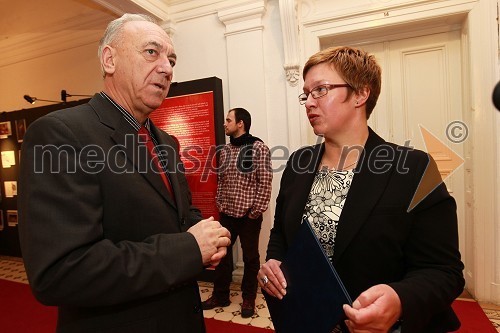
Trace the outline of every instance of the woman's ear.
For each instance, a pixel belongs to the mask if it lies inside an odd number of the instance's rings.
[[[107,45],[103,47],[103,49],[101,57],[101,62],[104,73],[109,74],[113,74],[115,70],[115,56],[116,52],[115,51],[111,46]]]
[[[366,102],[370,94],[370,90],[368,87],[364,87],[358,92],[354,95],[354,101],[355,107],[359,107],[363,106]]]

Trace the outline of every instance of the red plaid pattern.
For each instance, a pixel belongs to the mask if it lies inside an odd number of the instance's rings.
[[[249,214],[249,218],[257,218],[267,210],[271,195],[272,183],[272,168],[269,148],[265,144],[260,141],[256,141],[253,145],[253,171],[246,173],[240,172],[237,168],[236,164],[239,152],[241,147],[230,144],[225,145],[220,154],[220,171],[218,175],[218,184],[216,202],[219,211],[227,215],[238,218]]]

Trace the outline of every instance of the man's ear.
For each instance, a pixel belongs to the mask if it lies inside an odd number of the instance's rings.
[[[241,120],[238,122],[237,123],[238,128],[244,128],[244,124],[243,120]]]
[[[113,74],[115,70],[115,56],[116,52],[115,49],[108,45],[105,45],[103,49],[101,57],[101,62],[103,70],[106,74]]]

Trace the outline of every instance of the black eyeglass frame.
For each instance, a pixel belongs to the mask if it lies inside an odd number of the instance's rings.
[[[307,100],[310,93],[314,99],[318,99],[328,94],[329,91],[335,89],[335,88],[346,87],[353,89],[352,88],[349,84],[345,83],[346,84],[325,84],[319,85],[314,88],[308,93],[303,93],[298,96],[299,102],[302,106],[303,105],[307,102]],[[326,88],[325,93],[323,94],[318,95],[319,92],[321,88]]]

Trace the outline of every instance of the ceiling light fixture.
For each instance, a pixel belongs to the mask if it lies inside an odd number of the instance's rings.
[[[93,97],[90,95],[82,95],[70,94],[65,90],[61,90],[61,99],[64,103],[65,102],[67,101],[67,97],[79,96],[82,97]]]
[[[36,101],[42,101],[55,103],[59,103],[59,101],[50,100],[40,99],[36,97],[32,97],[29,95],[23,95],[24,99],[31,104],[35,104]]]

